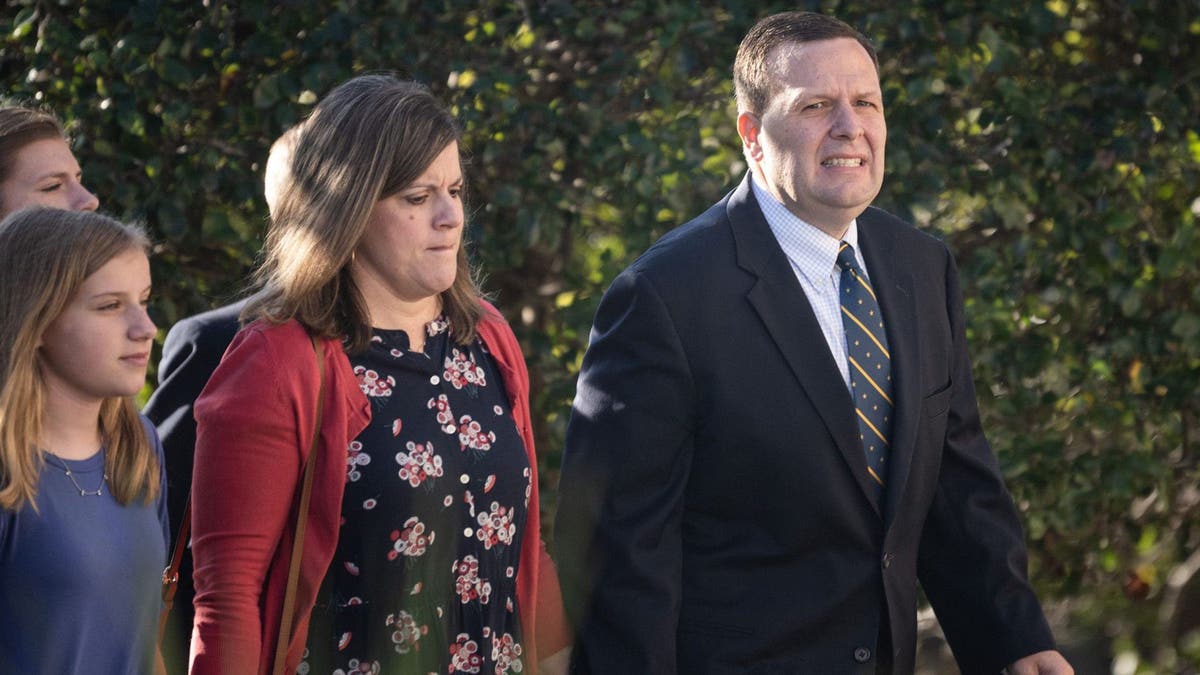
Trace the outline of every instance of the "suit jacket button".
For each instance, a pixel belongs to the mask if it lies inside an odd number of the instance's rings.
[[[857,663],[864,663],[870,661],[872,655],[870,650],[864,647],[860,647],[854,650],[854,658]]]
[[[890,553],[884,553],[882,560],[882,567],[885,569],[889,568],[892,562],[894,556]]]

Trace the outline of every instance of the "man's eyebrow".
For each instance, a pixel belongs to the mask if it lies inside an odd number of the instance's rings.
[[[71,172],[64,170],[51,170],[37,175],[37,180],[41,180],[52,177],[59,178],[68,178],[72,176]],[[73,175],[81,176],[82,172],[81,171]]]

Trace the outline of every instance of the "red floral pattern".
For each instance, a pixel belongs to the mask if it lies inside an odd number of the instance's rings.
[[[371,460],[370,454],[364,453],[362,443],[356,440],[350,443],[347,456],[347,472],[346,481],[351,482],[359,480],[362,476],[358,468],[368,465]]]
[[[443,476],[443,462],[441,457],[437,455],[432,443],[428,442],[419,444],[409,440],[406,445],[407,452],[398,452],[395,458],[400,467],[398,474],[400,478],[408,482],[411,487],[418,487],[427,480]]]
[[[520,657],[523,652],[521,645],[515,641],[511,634],[505,633],[501,636],[492,635],[492,647],[491,658],[495,665],[495,675],[504,675],[508,673],[520,673],[524,669]]]
[[[333,675],[352,675],[367,674],[376,675],[381,672],[379,661],[361,661],[352,658],[349,662],[349,670],[338,669],[333,671]]]
[[[419,641],[421,637],[427,635],[429,630],[427,625],[418,625],[412,615],[403,610],[395,614],[389,614],[386,621],[387,625],[393,628],[391,640],[397,653],[404,654],[419,648]]]
[[[436,532],[430,531],[426,534],[426,526],[415,517],[410,517],[404,524],[404,529],[399,531],[393,531],[391,537],[393,541],[393,553],[410,557],[415,557],[423,555],[427,548],[436,538]],[[395,559],[395,557],[389,553],[389,559]]]
[[[367,352],[349,356],[360,386],[371,399],[372,421],[348,449],[341,529],[327,594],[318,600],[337,610],[313,613],[310,648],[316,656],[304,660],[313,673],[353,672],[412,673],[522,673],[525,668],[515,580],[531,489],[529,465],[499,373],[480,339],[463,346],[452,341],[446,320],[431,322],[423,351],[413,350],[400,331],[377,331]]]
[[[455,587],[462,604],[466,604],[477,599],[483,605],[488,604],[492,588],[491,583],[479,577],[479,560],[474,556],[468,555],[454,563],[454,572],[457,576]]]
[[[495,433],[491,431],[484,431],[481,424],[469,415],[464,415],[459,419],[458,433],[460,448],[464,451],[468,448],[484,451],[490,450],[496,439]]]
[[[448,672],[452,674],[457,673],[479,673],[482,665],[482,657],[479,653],[478,643],[470,639],[468,634],[462,633],[457,636],[455,643],[449,646],[451,660]]]
[[[501,544],[507,545],[512,543],[512,538],[516,531],[516,527],[513,523],[511,510],[500,505],[496,502],[492,502],[488,512],[482,512],[478,514],[477,519],[479,526],[476,530],[476,536],[483,544],[485,550],[489,550],[494,546]]]
[[[469,353],[464,353],[457,348],[452,348],[450,357],[446,358],[442,377],[456,389],[462,389],[468,386],[486,386],[486,380],[485,371],[479,367]]]
[[[377,371],[360,366],[354,366],[354,373],[358,379],[359,385],[364,394],[369,397],[390,397],[396,382],[394,377],[390,375],[381,378]]]

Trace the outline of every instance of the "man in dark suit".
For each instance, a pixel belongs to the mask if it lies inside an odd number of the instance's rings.
[[[196,432],[193,405],[240,327],[239,315],[245,304],[243,300],[178,321],[167,334],[158,368],[158,385],[142,411],[156,426],[164,447],[168,485],[168,504],[173,551],[190,494]],[[182,557],[176,598],[164,634],[163,654],[168,673],[187,673],[193,616],[192,560],[189,552]],[[292,127],[277,139],[270,150],[264,177],[264,193],[269,211],[273,209],[290,174],[288,169],[293,148],[298,136],[298,127]]]
[[[739,136],[751,171],[737,188],[699,217],[662,238],[613,282],[598,310],[567,433],[556,530],[564,598],[578,629],[573,672],[598,674],[839,673],[913,673],[919,583],[931,600],[963,673],[1069,673],[1026,578],[1026,556],[1020,523],[980,424],[965,338],[963,310],[954,262],[945,245],[870,205],[881,187],[886,133],[876,55],[866,38],[833,17],[792,11],[763,19],[746,35],[735,62]]]

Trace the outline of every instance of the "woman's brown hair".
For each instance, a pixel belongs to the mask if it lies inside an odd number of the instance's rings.
[[[353,353],[366,349],[371,337],[371,322],[365,303],[351,276],[348,265],[366,227],[375,203],[398,192],[418,178],[447,146],[460,140],[461,134],[455,118],[423,85],[385,75],[365,75],[347,81],[328,94],[304,121],[290,162],[290,175],[284,186],[265,241],[263,261],[254,278],[257,290],[241,314],[244,321],[262,318],[278,324],[294,318],[316,335],[344,340],[346,351]],[[464,344],[472,340],[482,313],[478,288],[464,247],[459,248],[456,281],[440,297],[456,341]]]

